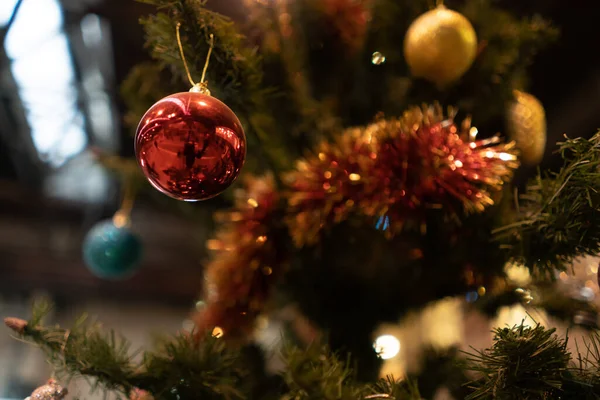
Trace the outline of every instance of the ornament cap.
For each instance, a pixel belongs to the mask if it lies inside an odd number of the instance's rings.
[[[211,96],[211,92],[208,88],[208,82],[199,82],[201,83],[197,83],[191,88],[190,88],[189,92],[198,93],[209,96]]]
[[[127,228],[131,226],[131,221],[128,213],[124,211],[120,210],[114,214],[114,215],[112,219],[114,225],[118,228]]]

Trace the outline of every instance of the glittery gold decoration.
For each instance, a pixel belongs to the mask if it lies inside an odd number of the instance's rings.
[[[64,398],[67,394],[68,390],[59,385],[54,379],[50,379],[46,384],[38,388],[33,392],[29,398],[31,400],[60,400]]]
[[[544,108],[540,101],[532,95],[527,93],[515,90],[514,93],[514,100],[509,106],[507,112],[507,132],[510,139],[515,141],[520,152],[520,158],[523,164],[530,166],[534,166],[540,163],[544,155],[547,137],[546,117]]]
[[[323,227],[343,221],[352,213],[378,219],[375,228],[384,230],[390,236],[402,230],[407,224],[423,231],[427,209],[443,209],[447,215],[456,215],[461,212],[482,212],[485,208],[494,204],[493,192],[498,193],[504,182],[509,180],[518,164],[513,143],[503,144],[498,136],[474,142],[469,119],[458,126],[453,121],[454,113],[451,109],[447,118],[439,106],[409,109],[402,118],[381,120],[363,128],[353,128],[343,132],[333,143],[322,142],[311,156],[298,162],[295,170],[286,175],[284,179],[289,188],[288,195],[289,210],[287,220],[291,235],[298,246],[316,243]]]
[[[405,37],[404,48],[405,57],[413,75],[424,78],[440,86],[445,86],[459,79],[471,66],[475,59],[477,48],[477,36],[470,22],[462,14],[448,9],[443,6],[439,6],[417,18],[410,26]]]

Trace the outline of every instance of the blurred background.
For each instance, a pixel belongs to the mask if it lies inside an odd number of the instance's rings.
[[[113,215],[120,202],[120,182],[95,161],[91,149],[98,148],[107,153],[128,156],[133,154],[132,131],[121,122],[125,111],[119,96],[119,86],[131,67],[147,58],[142,30],[137,22],[139,17],[152,11],[151,7],[128,0],[0,0],[0,315],[26,317],[33,297],[47,297],[57,305],[52,320],[68,322],[85,310],[109,327],[115,327],[133,341],[135,347],[148,343],[152,332],[174,332],[186,325],[186,318],[196,299],[201,285],[206,220],[190,217],[190,208],[211,208],[210,202],[188,206],[162,197],[141,195],[138,199],[132,216],[134,231],[140,236],[145,248],[141,270],[126,281],[107,281],[94,277],[83,264],[81,253],[82,240],[92,225]],[[518,14],[538,13],[552,20],[561,29],[561,40],[537,58],[531,72],[532,81],[528,91],[538,97],[545,106],[548,119],[548,147],[542,167],[555,167],[559,160],[551,154],[562,135],[590,137],[600,126],[600,39],[594,29],[600,17],[600,8],[585,0],[566,2],[558,0],[529,1],[503,0],[499,4]],[[24,398],[50,375],[39,350],[12,340],[7,331],[0,335],[0,398]],[[484,320],[470,321],[467,333],[455,319],[465,317],[451,311],[455,305],[448,303],[439,311],[426,312],[424,319],[446,324],[447,329],[436,328],[442,341],[487,345],[489,326]],[[239,21],[245,13],[240,0],[211,0],[209,6]],[[404,330],[395,336],[409,335]]]

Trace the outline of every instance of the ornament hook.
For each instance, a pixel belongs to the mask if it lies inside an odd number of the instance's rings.
[[[208,88],[208,83],[205,79],[207,70],[209,65],[211,55],[214,48],[214,34],[210,33],[210,45],[205,64],[203,70],[200,82],[198,83],[194,82],[191,75],[185,56],[182,43],[181,41],[180,32],[181,23],[179,21],[176,26],[176,35],[182,61],[189,81],[192,86],[190,90],[192,92],[196,92],[208,95],[210,95],[210,92]]]

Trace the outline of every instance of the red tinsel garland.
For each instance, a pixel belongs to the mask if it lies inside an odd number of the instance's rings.
[[[195,315],[198,336],[218,326],[230,339],[250,334],[255,319],[264,308],[271,290],[287,259],[284,248],[285,235],[276,230],[284,214],[291,237],[297,246],[316,243],[323,228],[340,222],[353,214],[379,219],[378,225],[391,235],[400,231],[407,223],[423,227],[426,210],[433,208],[443,209],[446,215],[458,216],[462,213],[480,212],[494,203],[492,192],[499,191],[505,181],[509,180],[518,164],[513,143],[503,144],[498,137],[475,141],[476,131],[467,119],[460,127],[453,122],[453,112],[447,119],[439,106],[409,109],[400,119],[380,120],[364,128],[353,128],[346,131],[333,143],[323,142],[313,156],[297,162],[297,169],[285,175],[287,208],[282,210],[272,177],[246,179],[246,190],[239,193],[235,209],[223,215],[225,224],[208,246],[217,253],[206,268],[206,306]]]
[[[445,209],[447,215],[455,215],[461,212],[480,212],[494,203],[492,192],[497,191],[509,180],[518,164],[513,143],[503,144],[498,137],[480,141],[471,140],[476,132],[467,119],[460,128],[454,123],[452,114],[446,120],[440,106],[409,109],[402,118],[381,120],[366,127],[349,129],[333,143],[322,143],[314,155],[298,162],[296,170],[288,174],[285,179],[289,187],[289,228],[297,246],[315,243],[323,226],[343,220],[351,213],[382,219],[389,234],[398,233],[407,223],[422,227],[425,210],[433,208]]]
[[[246,177],[245,190],[238,191],[235,209],[218,217],[224,224],[214,239],[208,242],[208,248],[215,253],[211,261],[205,268],[205,304],[195,317],[197,336],[201,337],[208,331],[217,327],[229,338],[247,335],[251,331],[255,319],[263,309],[271,290],[274,281],[281,271],[285,256],[278,245],[278,238],[274,236],[275,213],[279,199],[272,176],[262,177]]]

